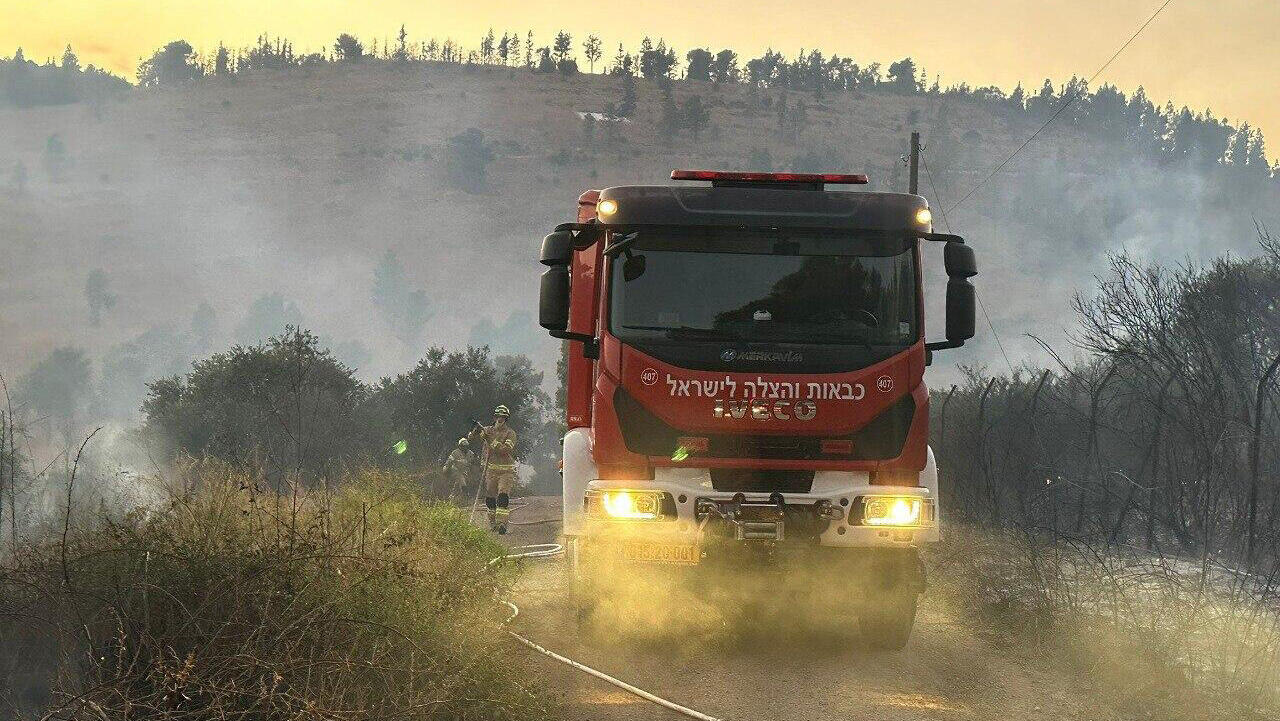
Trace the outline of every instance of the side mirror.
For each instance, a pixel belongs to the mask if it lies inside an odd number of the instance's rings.
[[[571,259],[574,248],[574,236],[569,230],[552,232],[544,237],[541,248],[540,261],[543,265],[551,266],[562,265],[568,265]]]
[[[944,265],[947,275],[951,278],[968,278],[977,274],[976,258],[972,248],[961,243],[953,242],[947,242],[944,246]]]
[[[973,337],[975,333],[975,314],[976,296],[974,286],[965,278],[953,277],[948,281],[946,300],[946,337],[948,342],[960,343]]]
[[[560,263],[549,268],[542,274],[540,281],[539,314],[539,322],[542,327],[553,332],[564,332],[568,328],[570,300],[570,272],[568,266]]]
[[[932,351],[959,347],[975,335],[976,321],[976,289],[967,279],[977,274],[977,265],[974,251],[957,236],[934,236],[927,239],[944,241],[944,265],[948,278],[946,297],[945,341],[926,343],[927,357],[931,360]]]

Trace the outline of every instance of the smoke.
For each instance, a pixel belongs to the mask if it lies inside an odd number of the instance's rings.
[[[49,529],[60,528],[70,514],[72,524],[91,518],[120,518],[130,513],[157,509],[166,497],[162,477],[169,467],[160,465],[160,458],[137,432],[118,424],[102,426],[88,439],[77,459],[80,443],[60,448],[52,444],[34,443],[23,451],[28,462],[18,475],[12,498],[15,508],[6,507],[11,498],[6,497],[5,519],[0,525],[0,548],[7,552],[12,548],[11,539],[17,539],[19,544],[40,539]]]
[[[877,189],[905,189],[897,157],[910,126],[924,129],[930,174],[921,183],[934,208],[949,208],[1033,129],[1029,120],[999,118],[982,105],[932,98],[835,96],[807,103],[807,124],[793,138],[778,135],[771,113],[743,88],[723,88],[710,100],[713,128],[696,144],[682,138],[668,151],[645,120],[646,105],[612,143],[583,138],[574,109],[598,110],[617,95],[617,80],[589,75],[547,85],[517,73],[432,66],[398,73],[372,62],[359,68],[330,66],[205,81],[170,90],[135,91],[92,112],[78,105],[0,115],[0,128],[11,141],[0,154],[0,166],[38,168],[49,137],[56,134],[70,163],[55,179],[34,170],[25,196],[0,195],[0,229],[7,241],[6,274],[0,301],[5,309],[0,366],[16,375],[57,346],[73,342],[94,358],[101,380],[103,418],[134,418],[146,382],[236,342],[253,343],[296,322],[312,329],[367,381],[408,369],[432,344],[454,348],[481,341],[502,353],[525,353],[552,378],[558,345],[538,330],[532,319],[539,268],[534,260],[538,239],[556,223],[571,219],[582,189],[639,182],[662,182],[673,165],[739,168],[763,156],[779,167],[839,155],[844,169],[871,171]],[[1227,249],[1250,253],[1253,217],[1274,222],[1274,190],[1235,182],[1225,170],[1158,166],[1117,141],[1098,141],[1079,128],[1055,126],[958,209],[937,226],[965,235],[978,252],[981,271],[975,283],[1005,352],[980,313],[979,335],[962,349],[937,354],[930,383],[956,380],[958,363],[999,367],[1047,361],[1031,333],[1068,353],[1072,294],[1090,288],[1108,253],[1125,250],[1164,262],[1206,258]],[[493,156],[480,193],[450,187],[443,162],[447,140],[469,127],[481,128]],[[929,339],[943,336],[941,249],[932,248],[926,266]],[[112,307],[85,297],[85,277],[99,268],[109,283]],[[582,159],[566,166],[549,162],[560,150]]]
[[[960,233],[976,250],[980,271],[974,282],[986,311],[979,309],[976,337],[961,349],[939,353],[930,380],[936,386],[959,381],[958,365],[988,366],[994,373],[1028,365],[1054,364],[1033,335],[1070,360],[1075,353],[1070,337],[1077,323],[1071,304],[1076,295],[1091,296],[1111,254],[1126,253],[1145,263],[1169,265],[1203,262],[1225,253],[1247,256],[1257,254],[1256,223],[1280,223],[1274,205],[1275,191],[1263,182],[1248,182],[1214,169],[1198,169],[1182,164],[1172,167],[1135,157],[1107,165],[1087,155],[1052,150],[1055,144],[1074,140],[1051,136],[1044,141],[1049,147],[1019,157],[957,210],[934,214],[935,229]],[[925,246],[926,320],[929,338],[941,338],[945,307],[945,281],[940,248]],[[946,209],[987,175],[984,167],[976,164],[935,185],[922,180],[922,189],[933,207]],[[996,162],[997,156],[983,159],[984,164]]]

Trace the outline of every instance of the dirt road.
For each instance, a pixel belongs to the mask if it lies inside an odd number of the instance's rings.
[[[999,648],[962,623],[958,616],[926,593],[910,644],[901,652],[878,652],[865,648],[854,634],[837,634],[831,642],[773,641],[729,645],[667,643],[611,643],[607,632],[582,637],[567,603],[562,559],[528,562],[514,599],[522,611],[514,629],[539,644],[680,704],[728,720],[771,719],[875,719],[879,721],[930,719],[1120,719],[1118,713],[1091,700],[1095,694],[1067,669],[1046,661],[1031,649]],[[511,652],[526,658],[547,685],[562,699],[569,719],[675,719],[684,718],[514,644]],[[512,546],[556,540],[557,522],[516,526],[504,541]],[[512,516],[517,522],[559,518],[559,498],[532,498]]]

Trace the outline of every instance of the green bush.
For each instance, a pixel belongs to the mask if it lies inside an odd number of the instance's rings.
[[[281,493],[268,492],[255,479],[213,462],[184,467],[161,508],[74,524],[18,554],[15,567],[0,574],[0,668],[20,668],[23,675],[0,676],[0,705],[13,715],[58,712],[57,718],[278,719],[317,718],[390,719],[434,718],[469,719],[544,718],[551,711],[514,670],[499,627],[503,615],[493,596],[507,589],[512,577],[488,562],[503,550],[489,537],[469,524],[462,510],[422,500],[416,479],[380,471],[362,471],[345,480],[339,492],[309,490],[295,480]]]

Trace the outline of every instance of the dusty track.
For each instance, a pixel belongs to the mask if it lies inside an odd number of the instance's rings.
[[[522,606],[518,630],[546,647],[679,703],[725,719],[874,719],[884,721],[902,719],[1121,719],[1115,711],[1092,701],[1095,693],[1067,669],[1038,655],[1033,649],[999,648],[969,627],[956,614],[926,594],[910,645],[902,652],[878,652],[865,648],[854,635],[831,643],[778,642],[746,643],[727,647],[616,644],[603,637],[581,638],[566,600],[562,560],[528,562],[514,599]],[[569,719],[656,719],[681,717],[513,644],[512,653],[521,657],[563,701]],[[557,523],[516,526],[504,542],[516,545],[554,540]],[[512,516],[518,522],[558,517],[558,499],[538,498]]]

